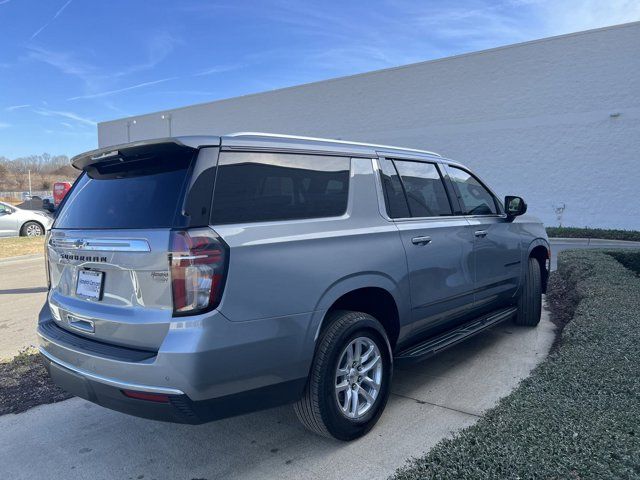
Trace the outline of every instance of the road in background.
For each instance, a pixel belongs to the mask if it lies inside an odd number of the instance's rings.
[[[46,298],[46,278],[43,256],[39,255],[28,259],[10,260],[0,260],[0,360],[13,357],[20,349],[36,344],[36,331],[37,316]]]
[[[618,249],[640,249],[640,242],[621,241],[611,240],[567,238],[550,238],[551,247],[552,253],[551,270],[555,270],[557,267],[557,259],[560,252],[571,249],[597,249],[602,248],[607,249],[611,248]]]

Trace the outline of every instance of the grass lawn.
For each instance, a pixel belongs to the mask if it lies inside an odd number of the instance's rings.
[[[415,460],[395,473],[394,480],[435,479],[613,479],[640,479],[640,326],[640,278],[635,270],[640,268],[640,252],[625,252],[583,251],[561,252],[558,271],[553,274],[548,298],[555,322],[560,326],[567,322],[549,356],[508,396],[503,399],[474,425],[441,442],[423,457]]]
[[[44,254],[44,236],[38,237],[14,237],[0,238],[0,258],[5,258],[23,255],[38,254]]]

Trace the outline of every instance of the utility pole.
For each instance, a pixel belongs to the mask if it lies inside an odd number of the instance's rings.
[[[28,175],[29,191],[29,195],[31,198],[32,194],[32,187],[31,180],[30,169],[28,171]]]

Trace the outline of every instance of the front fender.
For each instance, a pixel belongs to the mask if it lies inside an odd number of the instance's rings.
[[[548,253],[547,253],[549,260],[550,260],[550,244],[547,239],[539,237],[530,242],[527,252],[526,260],[528,259],[534,249],[540,246],[544,247]],[[542,289],[543,293],[546,293],[548,280],[550,273],[550,261],[545,263],[545,267],[542,272],[543,282]],[[524,272],[522,281],[524,281]]]

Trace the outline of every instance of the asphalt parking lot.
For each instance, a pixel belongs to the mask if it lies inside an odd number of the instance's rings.
[[[301,428],[290,406],[278,408],[199,426],[176,425],[139,419],[110,411],[77,398],[51,405],[44,405],[21,414],[0,416],[0,462],[3,478],[129,478],[134,479],[191,478],[323,478],[385,478],[408,459],[423,453],[453,432],[472,424],[501,397],[509,393],[547,354],[554,339],[554,327],[545,311],[540,325],[534,329],[503,324],[421,364],[396,370],[389,405],[377,426],[364,438],[348,444],[317,437]],[[18,345],[34,343],[35,318],[45,296],[43,258],[0,262],[0,353],[11,356]],[[568,242],[571,248],[589,248],[584,245]],[[556,253],[568,246],[561,244],[553,247]]]

